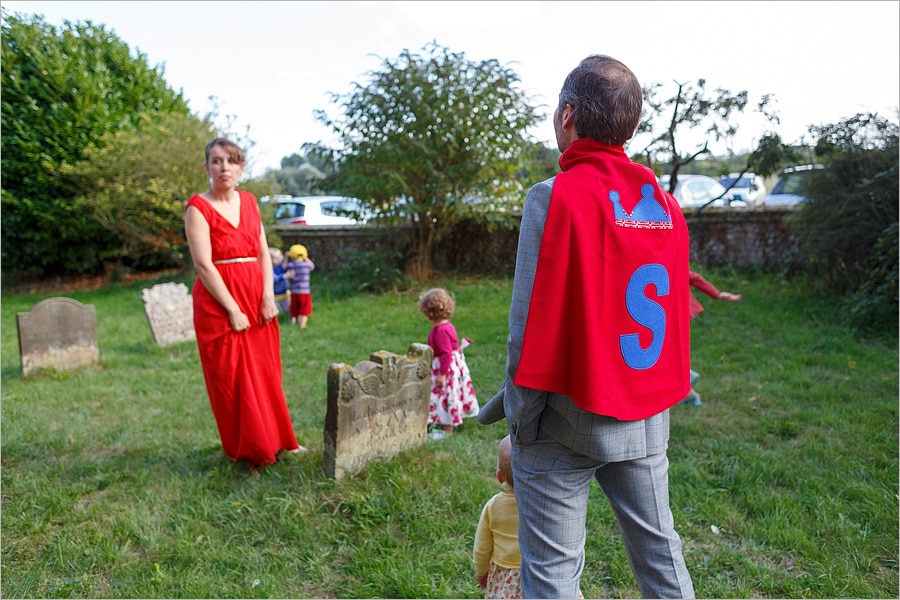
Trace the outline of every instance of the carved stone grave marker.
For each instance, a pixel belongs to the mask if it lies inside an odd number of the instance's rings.
[[[45,299],[34,306],[29,312],[17,314],[17,324],[21,362],[23,374],[27,375],[44,368],[54,368],[61,371],[99,362],[99,350],[96,331],[96,314],[94,305],[85,305],[73,299],[61,297]]]
[[[193,309],[192,298],[185,283],[165,283],[155,285],[151,288],[142,290],[142,298],[144,305],[144,309],[155,343],[161,347],[196,339],[193,323]]]
[[[352,367],[343,363],[332,363],[327,376],[328,399],[324,438],[323,467],[326,476],[338,479],[360,470],[373,460],[392,456],[400,452],[423,444],[426,439],[431,379],[432,349],[426,344],[412,343],[405,356],[383,351],[372,353],[368,361],[363,361]]]

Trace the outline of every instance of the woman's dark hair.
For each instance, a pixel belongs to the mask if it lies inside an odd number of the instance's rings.
[[[604,55],[591,55],[583,60],[567,77],[563,84],[559,98],[560,109],[568,103],[572,108],[572,114],[578,136],[593,138],[605,144],[620,146],[632,137],[640,122],[642,103],[642,89],[635,75],[620,61]]]

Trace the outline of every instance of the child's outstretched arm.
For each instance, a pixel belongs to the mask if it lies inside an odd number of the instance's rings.
[[[742,299],[742,295],[721,291],[699,274],[693,271],[689,271],[689,278],[690,285],[712,298],[730,301],[737,301]]]
[[[721,291],[717,299],[731,301],[738,301],[742,299],[742,295],[729,292]]]

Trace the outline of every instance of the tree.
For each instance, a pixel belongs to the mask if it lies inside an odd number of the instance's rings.
[[[88,148],[78,163],[60,165],[60,175],[77,193],[71,204],[73,211],[98,224],[105,233],[107,241],[99,258],[104,264],[138,270],[146,270],[181,266],[185,244],[183,225],[185,203],[192,194],[207,187],[206,176],[202,167],[205,145],[216,133],[210,122],[177,113],[164,113],[153,116],[142,114],[137,116],[137,127],[105,134],[102,143]]]
[[[761,137],[755,148],[745,156],[745,160],[730,185],[726,186],[721,195],[710,200],[698,209],[698,213],[729,192],[745,174],[752,171],[763,177],[767,177],[780,169],[783,165],[793,163],[798,155],[797,150],[783,143],[779,135],[771,132],[766,132]]]
[[[666,162],[670,165],[670,191],[674,190],[680,169],[702,156],[710,154],[709,140],[719,141],[732,139],[738,130],[733,120],[734,114],[743,112],[748,102],[748,91],[733,92],[718,87],[711,96],[706,93],[706,80],[698,79],[696,85],[676,82],[676,95],[664,100],[657,98],[662,83],[653,83],[643,88],[644,102],[644,114],[636,135],[650,136],[650,140],[637,156],[653,168],[655,163]],[[745,171],[753,169],[765,176],[775,171],[765,172],[780,151],[781,143],[773,134],[767,134],[762,139],[756,151],[750,154],[757,164],[749,163]],[[701,145],[685,153],[677,143],[676,133],[701,127],[707,138]],[[773,98],[769,95],[763,95],[755,110],[764,115],[768,121],[778,123],[778,117],[771,109]],[[661,121],[666,122],[662,128],[657,123]]]
[[[554,176],[560,171],[559,162],[561,153],[555,146],[551,148],[539,142],[529,142],[523,154],[523,163],[516,176],[519,181],[536,183]],[[524,197],[520,196],[521,201],[524,202]]]
[[[806,192],[809,200],[795,216],[794,225],[807,266],[823,281],[829,294],[843,295],[857,324],[896,327],[898,299],[898,211],[900,204],[900,179],[898,175],[899,123],[871,113],[861,113],[837,123],[808,128],[816,141],[815,150],[825,167],[811,176]]]
[[[381,70],[368,73],[368,83],[354,85],[354,92],[331,97],[344,110],[341,118],[331,118],[323,111],[317,111],[316,118],[336,133],[338,147],[330,151],[336,171],[327,183],[342,193],[362,199],[378,210],[389,212],[402,203],[401,216],[410,227],[398,229],[406,234],[411,249],[406,270],[416,280],[426,279],[431,271],[433,246],[460,218],[478,214],[478,201],[488,200],[493,209],[514,204],[513,193],[521,195],[522,186],[514,176],[528,141],[526,129],[539,120],[528,96],[518,87],[519,75],[494,59],[474,62],[433,42],[423,48],[424,56],[404,50],[396,60],[384,59]],[[321,143],[306,147],[324,156],[330,152]]]
[[[281,159],[281,169],[268,171],[265,175],[265,179],[272,182],[282,193],[294,196],[318,195],[323,192],[322,183],[326,177],[325,166],[321,160],[317,160],[314,154],[301,151]]]
[[[97,271],[104,266],[101,258],[120,243],[116,235],[78,210],[73,198],[85,192],[75,179],[62,176],[63,164],[76,165],[93,149],[101,149],[115,132],[134,131],[147,116],[176,115],[187,118],[190,113],[182,94],[169,89],[163,77],[163,68],[152,69],[141,52],[132,57],[129,47],[115,35],[89,22],[74,24],[67,21],[59,29],[44,22],[43,18],[10,15],[3,9],[0,85],[3,91],[0,111],[2,150],[2,236],[4,268],[36,273]]]

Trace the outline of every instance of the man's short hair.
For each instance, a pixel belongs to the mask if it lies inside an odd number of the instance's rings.
[[[620,61],[605,55],[591,55],[584,59],[567,77],[563,84],[559,99],[559,107],[570,104],[576,130],[579,137],[589,137],[609,145],[621,146],[632,137],[640,122],[642,106],[642,89],[638,80],[632,71]]]

